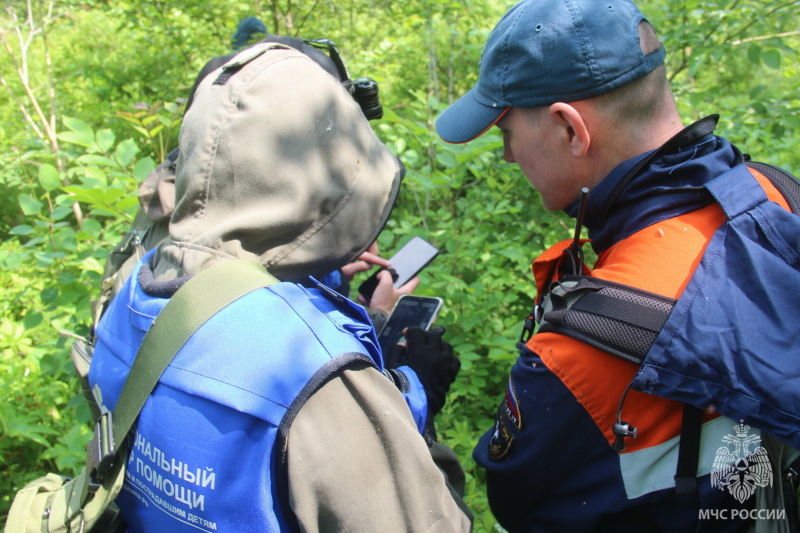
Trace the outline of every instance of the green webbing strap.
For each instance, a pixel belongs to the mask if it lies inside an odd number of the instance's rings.
[[[121,445],[125,440],[145,402],[154,389],[160,377],[170,362],[195,331],[219,311],[234,301],[254,290],[279,282],[258,264],[242,260],[223,262],[204,270],[191,278],[181,287],[157,316],[142,343],[122,390],[113,414],[106,412],[96,424],[94,439],[90,442],[87,460],[87,469],[91,476],[101,477],[113,463]]]

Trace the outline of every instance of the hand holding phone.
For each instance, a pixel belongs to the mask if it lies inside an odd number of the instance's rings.
[[[400,297],[385,323],[378,336],[379,343],[384,352],[403,339],[403,331],[407,328],[416,326],[426,331],[432,325],[443,303],[441,298],[405,294]]]
[[[405,284],[414,277],[438,255],[439,251],[436,247],[418,236],[414,236],[393,256],[389,260],[391,266],[389,270],[392,275],[395,288],[399,288]],[[378,274],[386,269],[382,268],[375,272],[360,285],[358,289],[359,294],[369,303],[373,293],[378,284]]]
[[[399,298],[406,294],[412,294],[420,284],[420,277],[415,277],[399,288],[395,288],[393,284],[393,278],[388,269],[380,271],[377,275],[378,283],[372,294],[371,298],[368,303],[363,296],[358,296],[358,301],[372,310],[381,310],[387,317],[394,308]]]
[[[376,265],[383,267],[390,267],[389,261],[379,255],[377,240],[375,241],[355,260],[341,267],[342,273],[351,281],[356,274],[370,270]]]

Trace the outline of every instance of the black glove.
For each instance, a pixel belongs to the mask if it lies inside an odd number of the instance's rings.
[[[405,335],[407,346],[394,345],[385,356],[385,368],[392,369],[404,366],[410,367],[417,375],[424,388],[428,404],[428,418],[432,420],[445,404],[445,398],[450,386],[455,380],[461,365],[460,361],[453,353],[452,346],[441,339],[445,329],[438,326],[427,331],[417,327],[411,327],[406,330]]]

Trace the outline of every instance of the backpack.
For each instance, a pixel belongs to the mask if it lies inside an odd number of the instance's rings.
[[[116,533],[127,529],[114,502],[124,483],[131,430],[142,407],[169,363],[192,334],[209,319],[226,306],[249,292],[279,282],[259,265],[241,260],[218,264],[202,271],[188,280],[169,301],[146,334],[127,378],[114,411],[101,413],[95,425],[93,439],[88,443],[86,464],[76,478],[70,479],[51,473],[33,481],[18,491],[12,503],[5,527],[6,533],[75,533],[89,531]],[[90,403],[100,412],[92,396]]]
[[[770,315],[769,309],[793,310],[800,299],[800,283],[796,283],[800,257],[800,180],[774,165],[750,161],[748,156],[741,156],[744,163],[706,185],[725,212],[728,221],[718,230],[685,291],[678,300],[579,273],[584,260],[579,239],[582,217],[580,209],[573,245],[564,251],[572,268],[565,272],[541,296],[525,321],[518,349],[526,343],[537,323],[539,332],[555,332],[572,337],[641,367],[632,384],[633,389],[684,402],[684,409],[675,481],[677,494],[692,494],[695,490],[703,409],[710,404],[723,415],[735,419],[747,412],[748,423],[763,431],[761,446],[769,459],[773,483],[757,488],[755,509],[786,517],[779,530],[774,529],[775,521],[757,521],[772,531],[797,531],[800,526],[800,376],[798,353],[788,353],[778,341],[796,338],[796,321]],[[723,344],[721,355],[712,341],[703,345],[700,333],[684,333],[683,323],[691,323],[694,330],[713,332],[731,329],[723,303],[716,314],[713,302],[719,295],[708,290],[703,279],[726,279],[726,268],[765,272],[774,283],[770,288],[737,286],[730,290],[741,290],[747,302],[767,303],[765,311],[751,305],[748,324],[736,323],[735,328],[757,328],[762,325],[775,328],[776,335],[757,335],[759,345],[748,345],[741,351],[747,355],[763,353],[763,357],[735,357],[740,347]],[[767,199],[746,166],[765,175],[790,205],[791,213]],[[613,449],[623,451],[625,438],[636,438],[637,429],[618,417],[613,429],[617,438]],[[770,383],[782,379],[771,366],[778,366],[792,384],[781,391],[791,391],[788,398],[773,396]],[[724,263],[728,253],[737,259],[734,266]],[[761,382],[760,376],[772,376],[774,381]],[[706,367],[710,368],[700,376],[697,369]]]

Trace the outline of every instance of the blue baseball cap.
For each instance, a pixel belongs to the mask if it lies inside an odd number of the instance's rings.
[[[645,75],[664,62],[666,53],[663,46],[646,55],[642,52],[639,36],[639,23],[647,20],[635,5],[627,0],[523,0],[510,9],[499,22],[490,35],[482,55],[478,82],[471,90],[447,108],[436,120],[437,133],[448,143],[463,143],[474,139],[492,127],[509,107],[534,107],[547,106],[557,102],[573,102],[606,94]]]

